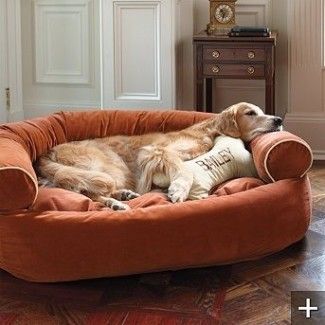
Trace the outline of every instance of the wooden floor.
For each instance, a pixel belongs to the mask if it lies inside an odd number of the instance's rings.
[[[325,290],[325,164],[315,164],[310,174],[314,202],[312,223],[305,239],[301,242],[279,253],[257,261],[247,262],[229,266],[134,276],[114,279],[104,279],[61,284],[34,284],[15,279],[4,271],[0,271],[0,324],[29,324],[33,325],[62,324],[84,324],[141,325],[208,324],[290,324],[290,292],[294,290],[308,291],[313,290]]]

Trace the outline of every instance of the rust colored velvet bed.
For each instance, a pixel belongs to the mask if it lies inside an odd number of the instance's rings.
[[[270,133],[259,137],[250,144],[260,179],[245,178],[230,181],[216,189],[208,199],[172,204],[162,194],[149,193],[129,202],[131,210],[116,212],[101,206],[82,195],[60,189],[38,188],[33,163],[37,157],[55,145],[69,141],[120,134],[130,135],[158,131],[167,131],[180,129],[212,116],[204,113],[170,111],[160,112],[93,111],[84,112],[58,113],[48,117],[2,125],[0,129],[0,267],[19,278],[40,282],[52,282],[125,275],[129,274],[231,263],[259,258],[280,250],[303,238],[309,225],[311,211],[310,186],[306,173],[313,162],[309,146],[301,139],[287,132]]]

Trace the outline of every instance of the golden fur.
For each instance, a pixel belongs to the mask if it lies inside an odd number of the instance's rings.
[[[81,193],[114,209],[127,209],[127,205],[120,202],[120,200],[129,200],[151,190],[153,183],[158,184],[164,183],[168,187],[168,196],[172,202],[180,202],[186,200],[193,181],[192,174],[185,169],[183,161],[192,159],[208,151],[212,148],[215,137],[222,134],[249,141],[258,135],[267,132],[278,130],[281,124],[281,118],[265,115],[259,107],[246,103],[240,103],[230,107],[214,117],[180,131],[165,133],[155,133],[136,136],[115,136],[67,143],[56,146],[47,154],[41,157],[38,162],[38,171],[41,177],[55,186]]]

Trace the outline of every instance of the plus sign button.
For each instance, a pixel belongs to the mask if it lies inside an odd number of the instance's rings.
[[[295,291],[291,293],[291,324],[295,325],[314,324],[325,324],[325,291]]]

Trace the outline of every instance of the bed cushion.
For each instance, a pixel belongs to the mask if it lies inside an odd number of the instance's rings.
[[[249,190],[260,186],[265,185],[265,183],[259,179],[250,177],[241,177],[243,178],[234,179],[226,182],[218,186],[211,190],[211,194],[214,194],[218,196],[229,195]]]
[[[40,212],[45,211],[81,211],[79,212],[88,211],[99,211],[105,209],[104,205],[93,201],[84,195],[63,189],[57,188],[48,188],[40,187],[37,198],[34,203],[30,208],[30,211],[36,211]]]
[[[76,212],[97,211],[109,211],[112,210],[99,203],[93,201],[87,197],[81,194],[58,188],[46,188],[40,187],[37,198],[33,205],[30,207],[29,211],[39,212],[50,211],[72,211]],[[164,193],[151,192],[125,203],[129,205],[131,209],[144,208],[156,205],[163,205],[172,204]]]
[[[93,201],[84,195],[58,188],[44,188],[39,188],[37,199],[29,210],[37,212],[52,211],[72,211],[76,212],[97,211],[109,211],[110,209],[99,203]],[[245,191],[265,184],[261,180],[254,178],[245,177],[237,179],[231,180],[219,185],[209,193],[219,196],[234,194]],[[158,191],[154,191],[124,203],[128,204],[131,209],[145,208],[157,205],[168,205],[172,204],[168,198],[167,195]]]
[[[0,143],[0,212],[27,208],[33,204],[37,197],[38,191],[37,179],[30,158],[28,154],[21,144],[11,139],[5,138],[1,138]]]
[[[281,179],[303,177],[308,172],[312,165],[313,161],[313,156],[310,146],[302,139],[288,132],[279,132],[269,133],[258,137],[252,141],[251,146],[255,164],[260,178],[267,182],[274,182]]]
[[[1,170],[0,195],[0,268],[20,278],[32,281],[43,282],[67,281],[129,274],[231,263],[259,258],[280,250],[303,238],[308,228],[311,213],[310,186],[308,176],[301,177],[309,167],[305,164],[306,170],[298,166],[294,175],[288,167],[281,173],[273,166],[283,164],[283,159],[271,145],[270,150],[259,150],[268,144],[263,135],[252,144],[253,157],[259,162],[264,161],[270,162],[263,176],[264,165],[258,162],[257,167],[261,177],[269,174],[274,179],[293,177],[268,184],[254,181],[235,180],[219,188],[219,193],[202,200],[171,204],[162,193],[150,193],[129,202],[131,209],[127,211],[114,211],[100,206],[81,195],[54,189],[37,190],[36,177],[32,165],[37,157],[55,145],[69,141],[95,137],[101,137],[120,133],[130,135],[146,132],[178,130],[212,116],[203,113],[185,112],[137,112],[95,111],[97,112],[62,113],[43,118],[0,126],[0,167],[10,168]],[[302,146],[298,151],[294,140],[287,143],[295,148],[294,158],[308,160],[311,156]],[[268,139],[276,141],[276,136],[292,137],[280,132]],[[266,183],[273,180],[266,177]]]
[[[157,205],[120,212],[109,211],[65,212],[56,211],[13,213],[0,217],[0,267],[17,277],[31,281],[44,282],[52,282],[125,275],[130,274],[232,263],[247,260],[256,259],[280,250],[303,238],[309,224],[311,207],[309,182],[306,177],[301,179],[284,180],[254,188],[244,192],[219,197],[211,196],[206,199],[175,204]]]

